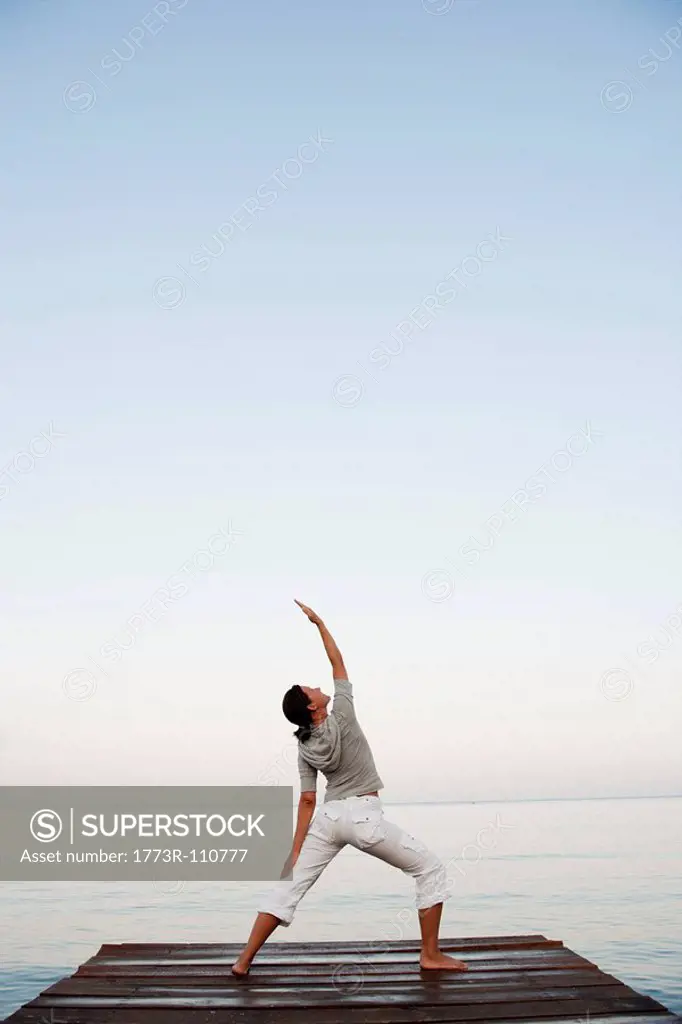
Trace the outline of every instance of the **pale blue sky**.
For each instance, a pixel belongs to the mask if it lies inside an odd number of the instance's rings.
[[[0,773],[6,782],[297,783],[289,751],[290,730],[280,713],[281,692],[294,681],[324,685],[328,672],[316,634],[290,601],[297,595],[320,610],[344,652],[388,800],[673,793],[682,790],[682,631],[652,665],[638,650],[681,606],[680,132],[682,4],[668,0],[581,0],[569,6],[538,0],[457,0],[451,6],[414,0],[233,4],[218,0],[120,0],[115,4],[6,0],[0,11],[0,76],[3,86],[2,412],[0,502],[2,566]],[[510,241],[382,370],[369,355],[482,241],[500,231]],[[469,566],[459,551],[504,504],[588,422],[595,442]],[[139,630],[136,641],[115,664],[100,657],[103,644],[125,642],[125,622],[228,522],[240,535],[210,571],[195,573],[186,593]],[[197,273],[191,258],[275,172],[277,197],[233,232],[223,254]],[[44,458],[15,460],[50,423],[61,436]],[[318,131],[328,141],[300,171],[286,163]],[[336,381],[353,374],[363,392],[353,406],[335,400]],[[177,275],[186,290],[170,309],[157,282]]]

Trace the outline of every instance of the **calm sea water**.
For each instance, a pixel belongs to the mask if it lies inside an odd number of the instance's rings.
[[[430,844],[448,864],[453,894],[444,911],[442,935],[455,936],[538,933],[557,939],[642,992],[682,1014],[682,798],[386,806],[387,815]],[[103,942],[242,941],[248,932],[258,897],[268,886],[254,884],[26,884],[0,883],[0,1020],[94,954]],[[354,850],[345,849],[300,904],[294,924],[274,936],[285,940],[346,939],[378,941],[418,936],[410,878]]]

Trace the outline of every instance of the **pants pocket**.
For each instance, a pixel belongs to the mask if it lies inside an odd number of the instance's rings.
[[[357,807],[352,810],[351,817],[354,841],[360,849],[368,849],[384,839],[386,835],[383,807],[372,804]]]
[[[323,804],[316,812],[309,828],[309,832],[325,838],[331,838],[333,834],[336,824],[340,816],[340,812],[337,808]]]
[[[418,839],[412,835],[406,832],[403,832],[400,839],[400,843],[403,848],[411,850],[420,855],[428,855],[429,851],[428,847]]]

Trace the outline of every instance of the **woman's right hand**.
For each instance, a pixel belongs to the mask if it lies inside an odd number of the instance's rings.
[[[296,604],[298,605],[311,622],[318,626],[322,624],[321,618],[309,607],[305,605],[297,599],[294,599]]]

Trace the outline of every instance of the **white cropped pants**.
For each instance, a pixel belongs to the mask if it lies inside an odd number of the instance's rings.
[[[322,804],[315,814],[293,870],[291,880],[278,882],[264,900],[259,910],[277,917],[285,927],[290,925],[299,902],[319,877],[325,868],[345,845],[349,844],[400,869],[414,878],[416,885],[416,908],[422,910],[445,901],[449,896],[445,866],[427,847],[398,826],[386,820],[380,798],[373,796],[361,796],[329,801]]]

